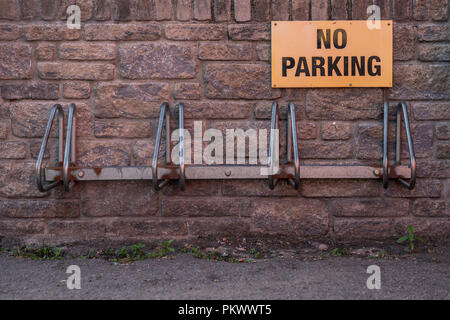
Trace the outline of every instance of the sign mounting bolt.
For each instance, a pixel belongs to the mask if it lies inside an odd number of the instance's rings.
[[[79,171],[78,174],[79,177],[82,178],[83,178],[85,174],[84,171]]]

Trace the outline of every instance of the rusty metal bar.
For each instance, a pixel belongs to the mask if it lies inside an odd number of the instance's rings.
[[[185,179],[190,180],[203,180],[207,179],[232,180],[240,179],[259,180],[264,180],[268,178],[267,167],[259,165],[191,165],[185,167]],[[300,179],[382,179],[382,167],[360,166],[303,165],[300,174]],[[71,173],[74,180],[79,181],[122,180],[153,180],[153,171],[151,166],[144,166],[142,167],[116,167],[94,168],[80,168],[76,167],[71,169]],[[178,180],[180,176],[179,166],[175,165],[159,166],[157,179]],[[389,178],[394,179],[411,179],[411,169],[407,166],[391,166],[389,172]],[[281,179],[292,179],[295,174],[295,170],[294,166],[281,165],[279,174],[274,175],[274,178]],[[45,168],[45,175],[48,181],[57,181],[61,180],[61,167]]]
[[[63,160],[63,142],[64,120],[64,113],[62,108],[60,104],[56,104],[52,107],[46,129],[43,138],[35,169],[35,176],[37,187],[40,192],[45,192],[55,187],[61,183],[61,181],[54,181],[48,184],[44,184],[42,174],[42,163],[46,149],[49,137],[51,133],[52,128],[54,119],[56,114],[58,115],[58,126],[59,124],[58,133],[58,161],[60,164]]]
[[[64,158],[63,167],[63,185],[66,192],[70,191],[70,178],[69,167],[76,164],[72,162],[75,159],[73,155],[74,151],[74,148],[72,144],[75,140],[74,139],[75,134],[74,119],[75,105],[71,104],[69,107],[68,122],[66,138]]]

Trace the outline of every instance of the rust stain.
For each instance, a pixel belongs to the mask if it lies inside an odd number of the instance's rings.
[[[98,175],[100,175],[100,174],[102,170],[102,168],[93,168],[94,172]]]

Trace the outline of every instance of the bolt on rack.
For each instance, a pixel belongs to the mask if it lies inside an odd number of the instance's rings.
[[[269,189],[274,189],[279,181],[286,180],[294,189],[298,189],[302,179],[382,179],[383,187],[387,189],[389,179],[396,179],[410,190],[414,188],[416,179],[416,165],[406,103],[400,102],[396,108],[396,143],[395,162],[389,166],[388,153],[389,106],[388,102],[384,102],[383,157],[383,163],[381,167],[358,165],[300,165],[294,104],[288,103],[286,127],[286,163],[280,164],[278,172],[274,173],[274,152],[276,145],[275,133],[279,128],[279,115],[277,102],[272,105],[269,147],[267,165],[187,165],[184,160],[185,151],[184,126],[184,103],[178,103],[179,129],[179,164],[174,164],[171,159],[170,136],[171,132],[169,103],[165,102],[161,105],[152,166],[105,167],[101,168],[84,168],[76,166],[76,136],[75,131],[76,125],[75,104],[69,105],[68,123],[65,141],[65,147],[63,151],[64,112],[61,105],[57,104],[52,107],[36,165],[36,183],[39,191],[45,192],[61,184],[66,192],[70,190],[70,182],[113,180],[152,180],[153,189],[158,192],[172,180],[177,180],[181,190],[185,190],[185,180],[194,180],[221,179],[227,180],[243,179],[267,179]],[[58,166],[42,168],[42,163],[55,116],[58,115],[59,126],[58,135]],[[402,119],[404,120],[410,157],[410,165],[402,165],[400,161],[401,147],[401,131]],[[165,157],[164,164],[159,164],[159,151],[163,133],[165,137]]]

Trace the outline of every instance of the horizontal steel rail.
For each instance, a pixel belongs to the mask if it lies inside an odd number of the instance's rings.
[[[260,174],[268,167],[256,165],[185,165],[185,180],[221,179],[225,180],[230,179],[268,179],[268,174]],[[382,167],[362,166],[341,166],[303,165],[300,174],[300,179],[378,179],[382,178]],[[115,167],[93,168],[71,168],[72,179],[79,181],[122,180],[153,180],[152,166],[137,166],[135,167]],[[172,166],[159,166],[157,179],[178,180],[180,177],[178,165]],[[400,178],[405,179],[410,179],[411,173],[409,166],[396,166],[389,169],[389,178],[396,179]],[[273,176],[276,178],[283,179],[292,179],[295,175],[295,171],[294,166],[285,166],[281,165],[279,174]],[[45,168],[45,176],[47,181],[59,181],[61,178],[61,168]]]

